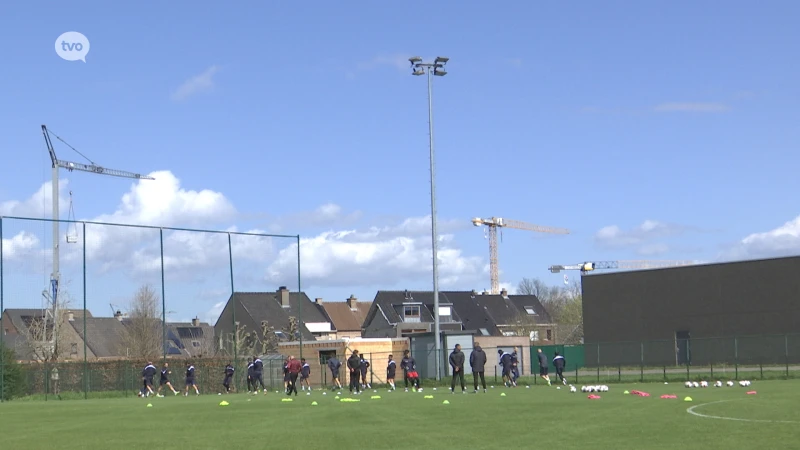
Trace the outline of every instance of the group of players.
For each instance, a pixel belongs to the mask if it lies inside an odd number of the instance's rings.
[[[297,386],[298,380],[303,391],[312,391],[309,380],[311,368],[304,357],[298,361],[291,354],[284,362],[283,369],[285,395],[298,395]],[[354,394],[360,394],[362,390],[371,387],[367,378],[370,364],[357,350],[353,350],[345,365],[349,374],[349,391]],[[143,386],[138,396],[146,397],[153,395],[164,397],[161,392],[165,385],[175,395],[179,394],[170,381],[171,371],[167,362],[162,366],[158,389],[154,391],[154,378],[158,371],[152,362],[148,362],[142,372]],[[517,347],[510,353],[498,348],[498,363],[502,370],[502,379],[506,387],[516,387],[520,374]],[[474,393],[478,393],[479,383],[486,393],[485,368],[488,356],[477,342],[469,356],[469,362],[472,369]],[[254,356],[247,361],[247,393],[258,394],[262,388],[264,395],[268,392],[263,380],[263,360]],[[405,350],[400,365],[404,377],[405,390],[422,391],[415,359],[411,356],[409,350]],[[457,344],[448,359],[452,370],[451,391],[455,394],[456,382],[460,380],[461,392],[466,393],[464,373],[465,355],[461,350],[461,346]],[[326,361],[332,377],[331,390],[342,390],[340,378],[342,363],[334,356]],[[184,396],[188,396],[191,388],[196,395],[200,395],[195,379],[195,367],[187,360],[186,367],[184,389]],[[395,378],[397,366],[392,355],[388,355],[386,379],[390,391],[396,390]],[[538,348],[539,376],[550,385],[551,381],[548,373],[549,363],[546,355]],[[556,352],[552,361],[559,379],[566,386],[567,381],[563,374],[567,360]],[[231,384],[236,370],[230,361],[224,369],[223,387],[225,393],[232,393]]]

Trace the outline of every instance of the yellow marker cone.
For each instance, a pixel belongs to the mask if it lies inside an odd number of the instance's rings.
[[[504,393],[499,394],[502,396],[506,396],[506,393],[502,392]]]
[[[625,394],[629,394],[631,393],[627,390],[626,390],[622,393]]]
[[[153,405],[149,403],[145,406],[149,408],[153,407]]]
[[[693,401],[691,397],[688,396],[684,398],[684,401],[687,402],[691,402]]]
[[[336,396],[335,399],[337,399],[337,400],[341,398],[338,396]]]
[[[377,395],[373,395],[372,397],[371,395],[371,399],[381,399],[381,396]]]
[[[319,404],[315,401],[314,401],[310,404],[313,406],[317,406]]]
[[[225,401],[223,401],[219,403],[219,406],[228,406],[229,404],[229,402]]]
[[[445,400],[444,399],[443,404],[449,404],[451,403],[447,400]]]
[[[291,402],[294,400],[290,398],[284,398],[280,400],[283,402]]]
[[[424,398],[427,399],[432,399],[434,398],[433,395],[425,395]]]

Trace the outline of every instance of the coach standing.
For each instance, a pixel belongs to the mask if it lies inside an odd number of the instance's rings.
[[[289,359],[287,364],[287,368],[289,375],[289,383],[287,391],[287,395],[291,395],[293,391],[296,397],[298,393],[296,387],[297,380],[302,368],[302,364],[290,354]]]
[[[465,356],[461,349],[460,344],[456,344],[453,351],[449,357],[449,362],[453,371],[451,383],[451,392],[455,394],[455,388],[456,378],[460,379],[460,384],[462,389],[462,393],[466,393],[465,388],[464,370]]]
[[[486,387],[486,383],[484,374],[485,370],[485,365],[487,361],[487,357],[479,343],[475,343],[475,346],[470,355],[470,364],[472,369],[475,393],[478,393],[478,379],[480,379],[485,394],[487,392]]]

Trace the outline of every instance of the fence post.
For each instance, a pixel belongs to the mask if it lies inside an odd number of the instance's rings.
[[[86,314],[87,316],[87,298],[86,275],[86,224],[84,221],[82,224],[83,244],[82,248],[83,280],[83,331],[84,369],[83,373],[84,389],[84,399],[88,399],[88,391],[89,387],[88,378],[88,366],[87,343],[88,337],[86,329],[87,325]]]
[[[710,375],[713,380],[714,376],[713,363],[714,362],[710,363],[710,367],[711,375]]]
[[[618,364],[618,382],[621,382],[621,364]]]
[[[735,379],[739,380],[738,379],[738,337],[734,337],[734,341],[735,359]]]
[[[599,384],[600,378],[600,345],[598,342],[597,347],[597,381]]]
[[[643,342],[640,342],[640,351],[641,355],[640,366],[640,382],[643,382],[643,378],[644,372],[643,374],[644,364],[644,347]]]
[[[232,314],[233,336],[233,343],[234,367],[235,371],[238,370],[238,328],[236,318],[236,301],[234,285],[233,257],[232,252],[232,247],[231,234],[228,232],[228,245],[230,278],[231,298]],[[272,368],[270,361],[270,369]],[[163,264],[163,258],[162,260],[162,266]]]
[[[789,361],[788,340],[788,335],[785,335],[785,356],[786,370],[786,374],[787,380],[789,377]]]
[[[686,367],[686,376],[687,381],[690,380],[691,377],[690,372],[690,366],[687,360]]]
[[[0,217],[0,327],[2,324],[2,316],[4,312],[4,287],[3,264],[3,224],[2,217]],[[5,362],[5,349],[3,336],[5,332],[3,328],[0,332],[0,403],[4,402],[5,392],[4,380]]]

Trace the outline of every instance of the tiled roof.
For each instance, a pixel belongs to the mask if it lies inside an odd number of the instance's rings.
[[[306,294],[293,292],[289,293],[289,307],[284,308],[281,304],[276,292],[236,292],[234,295],[236,300],[243,307],[256,323],[266,320],[277,330],[287,327],[291,316],[297,317],[299,313],[299,308],[302,307],[302,318],[304,322],[329,322],[327,315],[320,305],[316,304],[309,299]],[[314,335],[303,326],[303,339],[314,340]]]
[[[371,302],[356,302],[355,309],[351,309],[347,302],[324,302],[321,306],[330,318],[334,328],[338,331],[360,331],[363,323],[371,306]]]

